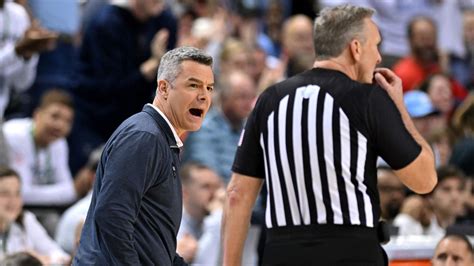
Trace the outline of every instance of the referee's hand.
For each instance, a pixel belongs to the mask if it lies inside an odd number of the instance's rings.
[[[402,81],[394,72],[387,68],[376,68],[374,77],[377,82],[382,88],[386,90],[389,95],[397,106],[404,106],[403,95],[403,90]]]

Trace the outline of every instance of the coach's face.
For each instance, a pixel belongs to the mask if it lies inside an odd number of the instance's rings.
[[[214,83],[213,69],[209,66],[189,60],[181,62],[181,70],[176,79],[173,85],[163,79],[159,83],[160,89],[164,89],[164,96],[169,113],[168,118],[179,135],[187,131],[195,131],[199,129],[208,110],[211,104],[211,99]]]

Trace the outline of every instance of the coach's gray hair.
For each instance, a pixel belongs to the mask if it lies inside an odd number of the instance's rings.
[[[316,19],[314,25],[314,43],[317,60],[324,60],[338,56],[342,53],[344,49],[354,38],[358,38],[361,42],[365,42],[365,37],[361,34],[363,30],[365,18],[370,18],[375,12],[373,9],[369,8],[354,6],[349,4],[345,4],[329,8],[324,8]]]
[[[165,79],[173,85],[176,78],[181,71],[181,63],[186,60],[194,61],[198,63],[212,67],[213,60],[212,57],[206,54],[202,50],[192,47],[185,47],[179,47],[169,51],[162,56],[158,70],[157,75],[157,80],[161,80]]]

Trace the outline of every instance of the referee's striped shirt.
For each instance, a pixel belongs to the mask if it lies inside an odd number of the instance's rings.
[[[416,158],[421,149],[405,128],[398,111],[386,92],[377,86],[355,82],[341,72],[319,68],[310,70],[269,88],[260,97],[254,110],[248,120],[240,141],[232,171],[245,175],[266,179],[267,195],[267,205],[265,213],[265,221],[267,228],[321,224],[360,225],[373,228],[378,221],[380,213],[376,179],[376,160],[379,155],[395,169],[404,167]]]

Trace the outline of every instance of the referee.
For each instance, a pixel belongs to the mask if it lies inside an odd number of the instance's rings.
[[[437,181],[433,156],[429,146],[416,130],[404,106],[401,80],[389,69],[374,67],[382,61],[378,49],[381,38],[377,27],[372,20],[374,10],[350,5],[324,9],[315,21],[314,38],[316,57],[314,68],[273,86],[262,93],[245,127],[233,166],[234,173],[228,187],[223,225],[224,265],[240,265],[243,245],[247,231],[251,209],[265,179],[268,192],[265,219],[267,238],[263,259],[263,265],[346,265],[354,266],[387,265],[387,259],[379,243],[378,231],[380,211],[376,180],[376,160],[379,155],[391,166],[404,184],[417,193],[426,193],[432,190]],[[371,84],[375,77],[376,84]]]

